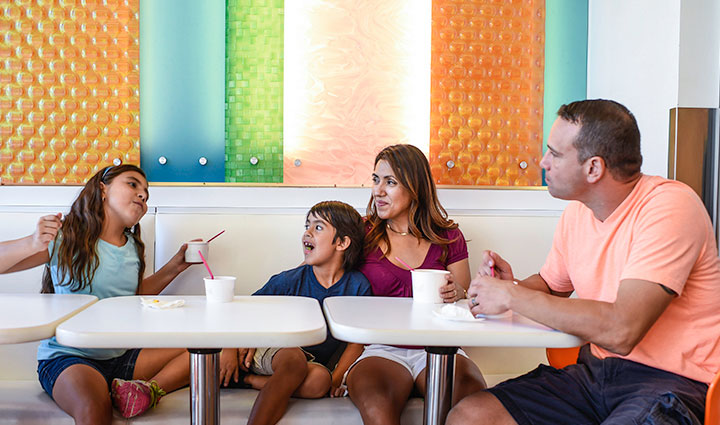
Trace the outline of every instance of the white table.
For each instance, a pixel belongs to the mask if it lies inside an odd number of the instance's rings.
[[[424,424],[442,425],[451,406],[454,371],[454,356],[459,346],[505,347],[574,347],[584,343],[581,339],[549,328],[517,314],[498,319],[487,319],[473,323],[447,320],[433,315],[433,310],[443,306],[438,304],[414,304],[411,298],[371,297],[354,297],[328,297],[324,303],[324,310],[332,335],[339,340],[356,343],[425,346],[428,353],[427,380],[427,392],[425,401]]]
[[[150,309],[141,305],[139,296],[104,299],[59,326],[55,333],[60,344],[78,347],[99,348],[133,347],[140,348],[188,348],[191,354],[191,424],[219,424],[219,352],[222,347],[292,347],[313,345],[324,341],[326,337],[325,321],[317,301],[312,298],[280,296],[236,296],[232,303],[212,304],[207,303],[204,296],[164,296],[148,297],[167,302],[181,298],[187,301],[183,307],[165,310]]]
[[[30,294],[2,293],[0,297],[0,344],[13,344],[40,340],[52,337],[55,333],[56,327],[63,321],[97,301],[95,296],[80,294]]]

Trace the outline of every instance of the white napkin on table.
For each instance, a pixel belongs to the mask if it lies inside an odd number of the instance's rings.
[[[141,303],[144,307],[163,310],[166,309],[179,308],[185,304],[185,300],[181,299],[170,301],[162,301],[158,299],[152,298],[141,298]]]

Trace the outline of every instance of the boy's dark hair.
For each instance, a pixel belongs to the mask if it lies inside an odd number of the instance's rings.
[[[324,201],[316,204],[309,210],[306,216],[306,221],[311,214],[326,221],[335,228],[335,234],[333,239],[333,243],[347,236],[351,242],[349,247],[344,251],[343,270],[348,271],[355,269],[359,266],[362,258],[364,234],[364,224],[361,216],[353,207],[343,202],[337,201]]]

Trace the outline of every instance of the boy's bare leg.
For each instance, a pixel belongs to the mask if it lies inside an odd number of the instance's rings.
[[[304,352],[299,348],[285,348],[278,351],[272,359],[273,375],[266,380],[255,401],[248,421],[248,425],[263,424],[275,424],[281,419],[287,409],[288,402],[293,393],[297,390],[305,379],[308,373],[307,361]]]
[[[308,363],[308,374],[301,384],[293,394],[294,397],[305,398],[310,399],[321,398],[328,394],[331,384],[331,376],[328,370],[321,365]],[[245,383],[251,385],[252,389],[262,390],[271,377],[264,375],[246,374],[243,379]]]

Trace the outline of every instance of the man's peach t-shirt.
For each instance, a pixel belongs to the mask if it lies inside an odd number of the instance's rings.
[[[682,183],[655,176],[642,176],[632,192],[604,222],[597,220],[590,209],[580,202],[573,202],[564,211],[555,233],[552,249],[540,273],[552,290],[562,292],[576,291],[578,298],[614,302],[621,282],[626,279],[639,279],[662,284],[678,294],[636,347],[624,358],[706,383],[720,370],[720,265],[712,225],[702,202],[690,188]],[[592,344],[592,352],[598,358],[621,357]]]

